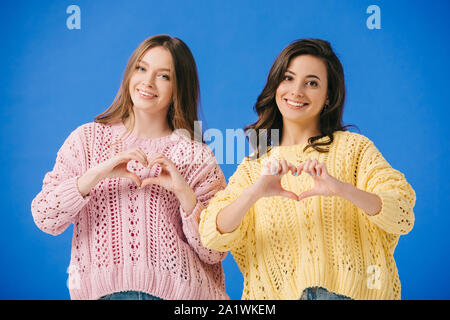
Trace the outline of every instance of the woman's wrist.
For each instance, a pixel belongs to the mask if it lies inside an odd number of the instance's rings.
[[[87,170],[83,175],[78,178],[77,183],[78,189],[81,195],[84,197],[88,195],[93,187],[100,181],[102,180],[102,176],[100,172],[94,167]]]
[[[367,215],[372,216],[377,215],[381,210],[382,206],[382,202],[378,195],[361,190],[349,183],[342,183],[336,195],[341,197],[351,202],[358,207],[364,211]]]
[[[192,213],[197,203],[197,199],[194,192],[190,186],[186,183],[187,184],[175,192],[175,194],[179,201],[181,207],[186,214],[189,215]]]
[[[246,188],[243,192],[244,193],[248,194],[249,198],[250,200],[251,198],[252,203],[254,203],[258,200],[263,197],[260,186],[259,185],[259,181],[256,181],[256,182]]]
[[[258,199],[262,197],[261,193],[259,188],[253,184],[244,189],[240,196],[227,206],[221,210],[218,214],[216,218],[216,225],[217,229],[221,234],[230,233],[234,231],[238,227],[249,210],[254,204]]]

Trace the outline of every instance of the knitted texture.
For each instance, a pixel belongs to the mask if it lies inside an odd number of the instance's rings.
[[[357,299],[401,299],[401,288],[398,273],[393,256],[400,235],[408,233],[412,229],[414,222],[415,193],[402,173],[392,168],[369,139],[357,133],[339,131],[334,133],[334,140],[327,153],[320,153],[311,148],[303,152],[306,144],[276,147],[257,160],[244,159],[230,179],[227,188],[218,192],[201,214],[200,229],[201,240],[206,247],[222,251],[230,250],[244,277],[243,299],[299,299],[305,287],[320,286],[333,292]],[[217,229],[216,217],[221,210],[235,200],[260,176],[262,166],[271,157],[287,160],[297,166],[310,158],[325,163],[329,174],[343,182],[350,183],[360,189],[378,195],[382,201],[382,208],[379,214],[370,216],[350,202],[340,197],[313,196],[300,201],[278,196],[261,198],[253,205],[240,224],[233,232],[221,234]],[[297,177],[289,173],[283,176],[281,182],[283,188],[297,194],[313,188],[313,179],[304,173]],[[318,141],[329,141],[326,136]]]
[[[200,214],[214,194],[226,186],[225,178],[210,149],[204,144],[187,139],[177,134],[155,139],[146,139],[131,135],[127,136],[125,126],[121,123],[110,125],[89,123],[79,127],[70,134],[59,151],[53,170],[45,175],[42,190],[32,202],[31,209],[35,223],[42,231],[54,235],[60,234],[73,222],[74,227],[69,275],[69,290],[72,299],[95,299],[114,292],[134,290],[145,292],[166,299],[229,299],[225,291],[223,270],[221,262],[227,254],[205,248],[200,241],[198,227]],[[104,179],[93,188],[88,196],[82,197],[77,186],[77,181],[87,170],[123,151],[139,148],[149,157],[158,151],[172,161],[195,193],[198,201],[192,213],[184,212],[175,194],[155,184],[149,185],[141,189],[132,180],[125,178]],[[161,169],[159,164],[147,169],[139,162],[131,160],[126,167],[141,179],[158,175]]]

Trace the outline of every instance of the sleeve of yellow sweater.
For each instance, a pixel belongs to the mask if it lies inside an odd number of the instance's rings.
[[[245,250],[245,238],[249,222],[249,217],[252,213],[253,207],[247,213],[244,217],[240,225],[232,232],[223,234],[218,231],[216,221],[218,213],[224,208],[236,200],[250,184],[247,158],[245,158],[236,171],[230,178],[227,187],[223,190],[219,191],[210,201],[207,208],[202,211],[201,215],[199,228],[201,240],[205,247],[219,251],[229,251],[234,250],[233,255],[244,255]]]
[[[413,209],[415,204],[416,196],[415,192],[406,180],[404,175],[400,172],[392,168],[373,143],[372,141],[364,139],[363,148],[359,164],[357,169],[357,187],[364,191],[376,194],[382,199],[382,209],[376,216],[368,216],[369,220],[388,233],[400,235],[406,234],[412,230],[415,219]]]

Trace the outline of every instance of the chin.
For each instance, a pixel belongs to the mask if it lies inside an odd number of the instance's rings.
[[[299,114],[295,111],[291,110],[288,110],[281,113],[282,115],[283,120],[286,120],[292,122],[301,123],[305,123],[305,121],[310,121],[315,118],[314,114],[310,112],[301,114]]]
[[[162,107],[158,105],[141,105],[137,104],[139,105],[134,105],[133,108],[136,111],[145,113],[150,114],[158,114],[167,111],[165,110],[169,108]]]

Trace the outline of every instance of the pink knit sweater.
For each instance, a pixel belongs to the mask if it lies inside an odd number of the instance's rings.
[[[119,291],[138,290],[166,299],[229,299],[225,291],[224,275],[221,263],[226,254],[208,249],[201,244],[198,228],[200,214],[214,194],[226,186],[225,178],[210,149],[205,145],[185,138],[177,134],[155,139],[144,139],[133,135],[122,137],[127,132],[122,122],[112,125],[89,123],[81,126],[72,132],[59,151],[53,170],[45,175],[42,191],[33,199],[31,207],[34,221],[41,230],[52,235],[60,234],[73,222],[74,227],[69,275],[69,291],[72,299],[97,299],[104,295]],[[141,190],[132,180],[125,178],[105,179],[97,184],[86,197],[82,197],[77,186],[77,179],[90,168],[125,150],[134,149],[138,147],[149,157],[157,151],[172,160],[195,193],[198,201],[192,213],[184,212],[174,194],[157,185],[149,185]],[[156,165],[149,169],[144,167],[136,161],[130,161],[127,168],[142,179],[159,174],[160,166]]]

